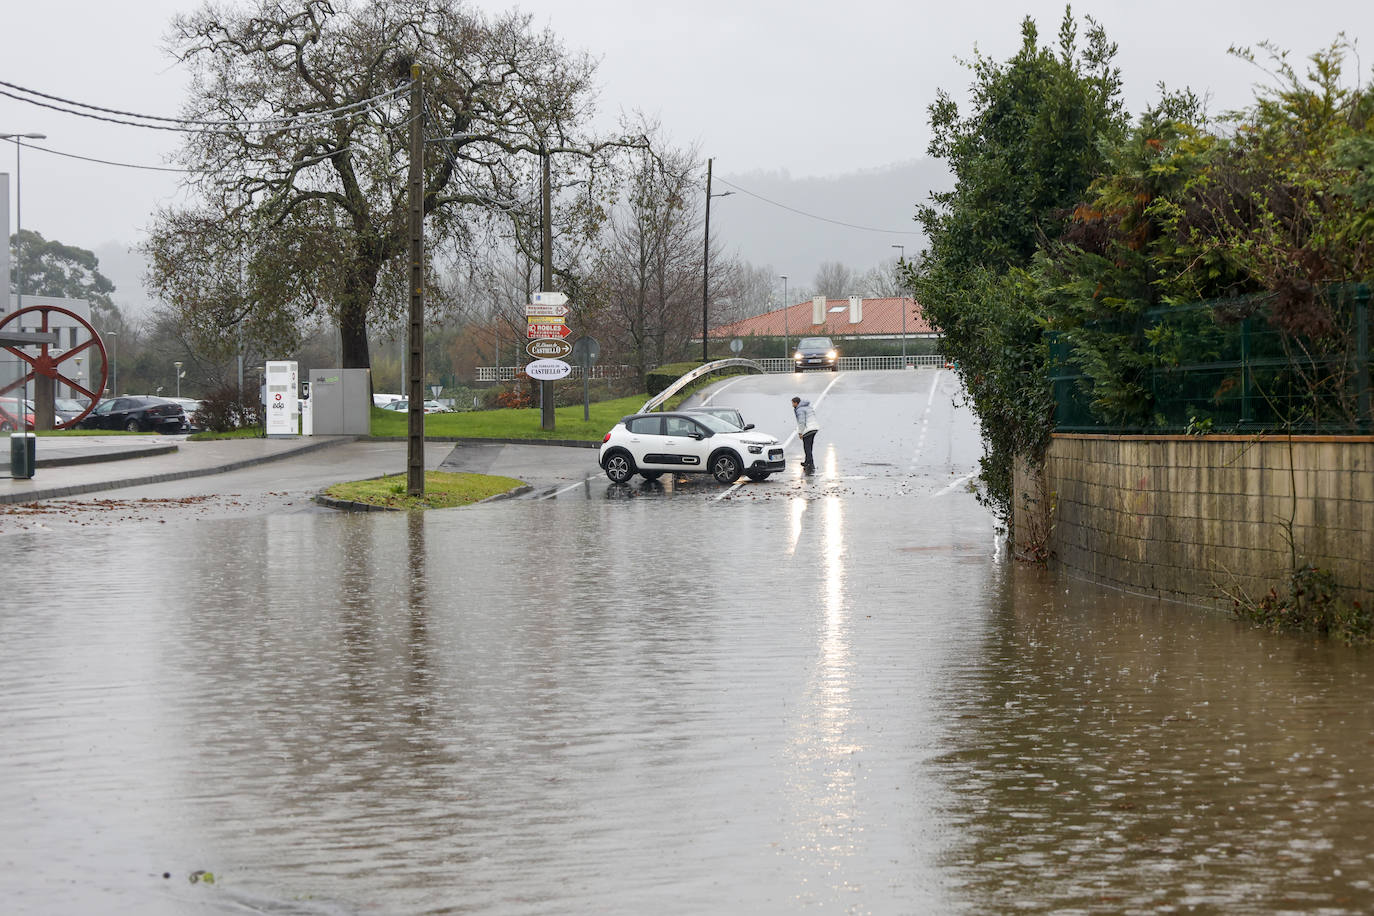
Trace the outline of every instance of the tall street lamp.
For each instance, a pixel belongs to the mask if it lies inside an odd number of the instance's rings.
[[[176,397],[180,398],[181,396],[180,386],[181,380],[184,375],[182,370],[183,362],[181,361],[175,361],[174,363],[176,378]]]
[[[732,191],[715,194],[711,193],[713,159],[708,159],[708,169],[706,189],[703,275],[703,311],[702,360],[703,364],[708,361],[709,299],[709,267],[710,251],[709,238],[710,216],[710,202],[712,197],[722,197],[732,195]]]
[[[902,356],[903,370],[907,365],[906,340],[906,324],[905,320],[906,312],[904,301],[901,306],[902,324]],[[900,253],[898,263],[899,267],[904,266],[904,245],[894,244],[891,247],[898,249]],[[905,288],[905,282],[901,285]]]
[[[112,387],[111,396],[117,396],[118,387],[117,384],[117,353],[118,331],[109,331],[109,335],[112,339],[112,358],[111,362],[112,376]]]
[[[784,284],[784,295],[783,299],[784,307],[784,361],[789,357],[788,347],[789,343],[788,339],[789,335],[788,330],[788,310],[790,305],[787,294],[787,285],[788,277],[785,275],[780,276]]]
[[[34,132],[27,133],[0,133],[0,140],[14,140],[16,152],[16,238],[22,234],[22,198],[21,139],[41,140],[46,138],[46,134]],[[18,275],[15,282],[16,292],[16,311],[22,309],[22,299],[24,288],[24,274],[22,262],[17,259],[15,265]],[[25,428],[24,424],[27,415],[22,405],[27,401],[28,389],[26,381],[21,385],[18,415],[21,433]],[[5,298],[4,306],[8,306],[8,291],[0,291]],[[16,252],[22,256],[22,248],[18,248]],[[9,239],[4,239],[4,244],[8,245]]]

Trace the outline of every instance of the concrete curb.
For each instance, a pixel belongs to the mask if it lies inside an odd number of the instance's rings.
[[[159,446],[151,446],[144,448],[132,448],[116,453],[105,452],[88,455],[77,455],[47,459],[37,458],[34,463],[35,469],[65,467],[157,456],[177,452],[180,447],[175,444]]]
[[[535,445],[586,448],[594,449],[601,447],[602,441],[547,439],[493,438],[456,437],[425,437],[425,442],[449,442],[462,445],[502,444]],[[407,441],[409,437],[399,436],[373,436],[368,438],[377,441]]]
[[[422,511],[430,510],[410,510],[397,507],[383,506],[335,498],[321,491],[314,498],[314,502],[325,507],[348,512],[379,512]],[[533,487],[527,484],[522,484],[503,493],[496,494],[468,505],[450,508],[463,508],[511,498],[532,491]]]
[[[256,457],[205,468],[135,477],[112,481],[105,481],[18,493],[0,494],[0,504],[25,504],[50,499],[75,496],[83,494],[214,475],[309,453],[356,440],[357,437],[339,437],[320,441],[298,448],[276,454]]]

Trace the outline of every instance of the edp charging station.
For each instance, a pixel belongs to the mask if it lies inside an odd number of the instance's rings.
[[[268,361],[265,365],[265,393],[266,433],[267,437],[294,437],[299,434],[298,389],[298,363],[294,361]]]

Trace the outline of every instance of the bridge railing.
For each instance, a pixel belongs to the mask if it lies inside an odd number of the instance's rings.
[[[881,356],[840,357],[839,365],[840,370],[898,370],[903,368],[942,367],[946,366],[946,358],[940,355],[911,355],[905,356]],[[477,367],[475,381],[480,382],[502,382],[513,381],[523,373],[524,366],[504,366],[500,367]],[[793,360],[785,358],[761,358],[744,361],[755,365],[765,373],[781,373],[795,371]],[[620,378],[634,375],[637,371],[635,367],[622,365],[594,365],[591,370],[590,378]],[[582,379],[581,366],[574,365],[570,379]]]

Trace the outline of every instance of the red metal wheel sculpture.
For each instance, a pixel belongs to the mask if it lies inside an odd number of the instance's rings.
[[[86,400],[85,409],[77,416],[54,424],[57,429],[73,428],[90,413],[99,401],[107,380],[108,360],[102,340],[89,322],[68,309],[49,305],[36,305],[19,309],[0,320],[0,330],[13,323],[12,331],[26,326],[32,329],[34,320],[22,321],[23,315],[37,315],[39,332],[51,331],[50,316],[56,313],[71,319],[77,326],[77,343],[68,349],[61,350],[47,343],[26,346],[2,345],[28,367],[24,374],[0,388],[0,395],[5,395],[42,376],[69,386],[73,393]],[[88,350],[98,352],[100,356],[98,378],[94,359],[90,361],[89,384],[63,364],[80,365],[74,361]],[[28,351],[35,346],[40,350],[36,355]]]

